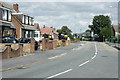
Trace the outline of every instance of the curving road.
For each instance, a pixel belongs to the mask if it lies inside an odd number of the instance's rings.
[[[17,69],[8,71],[2,73],[3,78],[43,78],[47,79],[52,78],[118,78],[118,51],[115,49],[103,43],[97,42],[85,42],[84,44],[82,43],[78,43],[77,46],[79,46],[68,51],[63,53],[64,54],[59,54],[55,56],[51,57],[48,58],[46,62],[36,63],[35,65],[25,66],[22,68]],[[63,49],[64,51],[64,48]],[[56,52],[57,54],[57,51]]]

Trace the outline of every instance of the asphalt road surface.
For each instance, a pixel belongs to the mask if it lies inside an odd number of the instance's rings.
[[[12,70],[5,72],[2,73],[2,77],[5,78],[43,78],[47,79],[54,78],[118,78],[118,50],[115,49],[109,46],[104,43],[96,42],[86,42],[85,44],[77,43],[78,47],[74,48],[70,50],[65,53],[53,57],[47,58],[49,59],[45,62],[38,63],[34,65],[30,66],[28,66],[21,68],[13,70]]]

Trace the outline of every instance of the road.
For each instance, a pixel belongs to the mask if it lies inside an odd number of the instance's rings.
[[[3,78],[43,78],[47,79],[54,78],[118,78],[118,51],[115,49],[109,46],[104,43],[98,42],[85,42],[84,44],[78,43],[77,45],[78,47],[72,49],[64,53],[53,57],[49,57],[47,61],[46,62],[38,63],[34,65],[29,66],[25,66],[25,67],[13,70],[7,71],[2,73]]]

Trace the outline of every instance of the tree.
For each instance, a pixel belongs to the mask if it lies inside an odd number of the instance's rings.
[[[96,33],[99,37],[99,40],[104,40],[102,39],[104,35],[107,39],[108,38],[112,35],[111,32],[112,34],[111,30],[112,32],[111,27],[111,21],[109,16],[100,15],[98,16],[94,16],[92,24],[94,25],[89,25],[88,27],[92,29],[90,30],[94,32],[95,35]]]
[[[65,35],[68,35],[68,37],[72,38],[71,33],[73,32],[66,26],[62,26],[62,28],[57,30],[57,32]]]

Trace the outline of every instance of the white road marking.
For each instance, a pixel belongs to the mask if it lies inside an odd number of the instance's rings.
[[[93,57],[89,60],[79,65],[79,67],[80,67],[90,62],[90,60],[92,60],[96,57],[98,53],[96,52],[98,52],[97,47],[95,42],[95,53]]]
[[[48,58],[49,59],[55,59],[59,57],[61,57],[67,54],[68,53],[63,53],[63,54],[52,57]]]
[[[79,67],[80,67],[88,63],[89,61],[89,60],[79,65]]]
[[[73,69],[69,69],[65,71],[51,76],[49,77],[46,78],[48,79],[53,78],[60,75],[68,72],[72,70]],[[93,60],[97,55],[97,47],[95,42],[95,54],[92,58]],[[80,67],[90,62],[90,61],[92,59],[88,60],[78,66]],[[59,57],[68,53],[63,53],[65,54],[61,54],[61,55],[49,58],[47,59],[53,59],[57,57]]]
[[[46,78],[48,79],[53,78],[60,75],[68,72],[72,70],[73,69],[69,69],[63,72],[61,72],[57,74],[53,75],[49,77]]]

